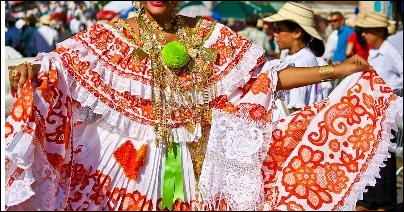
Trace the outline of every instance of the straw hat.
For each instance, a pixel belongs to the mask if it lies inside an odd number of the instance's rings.
[[[315,28],[314,15],[313,10],[301,4],[296,3],[292,2],[287,2],[278,12],[278,13],[271,16],[263,19],[265,21],[270,22],[291,21],[297,23],[302,29],[313,37],[319,40],[323,40]]]
[[[258,19],[257,22],[256,27],[259,28],[263,28],[264,24],[263,25],[263,20],[262,19]]]
[[[51,19],[50,15],[44,15],[40,17],[40,23],[43,25],[50,25],[51,21]]]
[[[387,28],[389,24],[388,21],[387,16],[383,14],[372,12],[371,12],[367,14],[366,15],[365,19],[361,20],[359,20],[355,25],[363,28]]]
[[[389,24],[387,28],[388,30],[388,34],[391,35],[396,33],[397,32],[396,27],[396,21],[392,20],[389,20],[388,22]]]

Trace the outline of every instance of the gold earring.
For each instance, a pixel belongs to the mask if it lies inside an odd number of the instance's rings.
[[[142,4],[140,1],[134,1],[134,4],[133,4],[137,11],[141,10],[143,5]]]

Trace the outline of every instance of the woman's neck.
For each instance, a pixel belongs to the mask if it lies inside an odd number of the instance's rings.
[[[167,12],[166,14],[158,16],[154,16],[148,12],[146,10],[145,13],[146,14],[148,19],[151,21],[155,21],[160,26],[164,26],[165,23],[170,21],[172,18],[172,12]]]
[[[384,42],[386,40],[382,39],[378,39],[374,44],[374,48],[376,49],[380,49],[380,48]]]
[[[298,52],[302,49],[306,47],[307,46],[303,45],[299,44],[301,45],[295,45],[291,48],[289,49],[289,53],[287,54],[292,55]]]

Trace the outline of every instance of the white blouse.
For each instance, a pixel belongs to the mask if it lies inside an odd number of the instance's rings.
[[[384,80],[388,86],[389,86],[394,90],[403,89],[403,58],[399,51],[386,40],[383,43],[379,49],[371,49],[369,53],[368,62]]]
[[[295,88],[290,90],[289,99],[287,99],[287,109],[296,108],[302,108],[317,101],[318,101],[316,87],[316,85],[302,86],[304,87]],[[318,65],[316,57],[311,51],[308,47],[305,47],[300,50],[294,54],[290,55],[286,53],[284,58],[281,58],[284,62],[289,63],[293,63],[295,67],[312,67]]]

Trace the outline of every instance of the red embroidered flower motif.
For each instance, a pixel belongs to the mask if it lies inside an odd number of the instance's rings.
[[[11,110],[10,114],[15,121],[20,122],[20,121],[27,122],[30,116],[31,116],[33,101],[33,94],[31,86],[31,82],[28,80],[26,84],[21,88],[19,96],[16,101]]]
[[[353,147],[352,148],[356,150],[360,150],[364,152],[367,152],[370,148],[370,146],[371,142],[375,140],[374,132],[375,128],[372,125],[368,124],[363,128],[359,127],[356,129],[354,131],[353,135],[352,135],[348,137],[348,141],[353,144]]]
[[[299,204],[294,201],[290,201],[292,202],[288,202],[287,205],[287,210],[290,211],[304,211],[304,207],[303,206]]]
[[[345,171],[341,169],[340,170],[340,165],[336,164],[331,164],[327,162],[324,166],[323,166],[325,170],[324,175],[325,175],[324,179],[326,180],[326,188],[331,192],[339,194],[347,187],[347,183],[350,179],[345,175]]]
[[[363,106],[359,105],[360,103],[360,99],[356,96],[352,96],[348,97],[344,97],[341,99],[341,103],[348,103],[349,110],[347,110],[348,114],[343,114],[347,116],[347,122],[349,125],[358,124],[360,123],[361,119],[360,117],[364,116],[366,112],[365,108]],[[346,106],[343,104],[342,104],[342,105]]]
[[[331,195],[327,192],[325,188],[320,187],[319,181],[321,180],[321,173],[325,173],[323,166],[321,163],[324,159],[324,154],[320,151],[313,151],[310,147],[306,146],[302,146],[299,150],[299,156],[294,157],[291,161],[289,165],[284,170],[284,175],[282,179],[282,183],[285,187],[286,191],[300,199],[306,199],[308,205],[314,209],[318,209],[325,203],[331,203],[332,199]]]
[[[256,120],[261,120],[265,117],[266,113],[266,111],[264,107],[260,105],[254,105],[256,106],[252,108],[250,112],[250,115],[251,119]]]
[[[341,154],[340,160],[342,163],[346,168],[348,172],[357,172],[359,168],[358,167],[358,163],[356,159],[351,155],[347,153],[344,151],[342,151]]]
[[[94,192],[89,198],[94,201],[94,204],[97,205],[101,205],[101,204],[106,197],[107,199],[107,193],[109,192],[111,185],[112,180],[110,176],[108,175],[102,174],[98,169],[95,174],[96,175],[95,177],[96,179],[92,188],[92,192],[93,190]]]
[[[83,188],[87,186],[89,184],[88,177],[88,173],[83,164],[79,164],[78,163],[74,164],[72,169],[73,175],[72,173],[71,187],[73,188],[80,184],[81,184]]]
[[[268,75],[267,73],[264,73],[260,74],[256,81],[254,83],[251,88],[251,92],[255,95],[258,95],[259,93],[268,94],[269,87],[270,85],[270,80],[268,79]]]
[[[330,141],[329,144],[329,148],[334,152],[339,152],[340,150],[340,142],[336,139],[334,139]]]
[[[13,135],[14,129],[13,125],[12,125],[8,122],[6,122],[5,125],[5,138],[9,138],[7,137],[10,136],[12,133]]]

